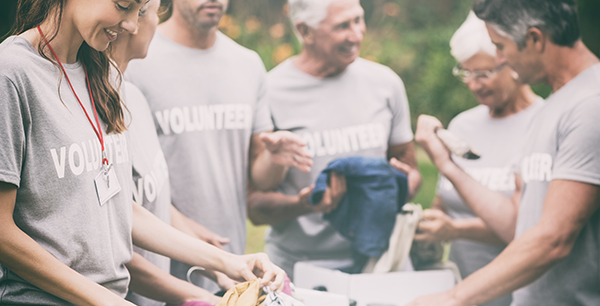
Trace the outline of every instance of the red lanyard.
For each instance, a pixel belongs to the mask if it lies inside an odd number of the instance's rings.
[[[92,95],[86,68],[82,63],[85,72],[87,84],[91,102],[92,104],[96,122],[99,129],[96,129],[93,122],[88,114],[86,110],[75,91],[63,66],[56,54],[45,37],[39,25],[38,24],[37,28],[40,34],[44,40],[60,66],[67,80],[70,87],[76,98],[83,110],[86,116],[98,138],[100,142],[102,150],[102,164],[108,166],[109,162],[106,156],[104,145],[103,136],[97,114],[94,100]]]

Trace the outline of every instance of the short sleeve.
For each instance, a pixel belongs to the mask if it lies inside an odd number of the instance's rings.
[[[410,121],[410,113],[408,101],[404,85],[401,79],[392,71],[390,71],[392,75],[392,95],[389,102],[389,106],[392,112],[392,118],[391,131],[389,139],[389,145],[391,146],[406,143],[412,141],[413,137]]]
[[[598,114],[600,114],[600,96],[596,95],[581,102],[568,113],[560,122],[557,137],[557,151],[553,167],[552,178],[577,181],[596,185],[600,185],[600,120],[598,120]]]
[[[273,123],[271,118],[271,114],[269,106],[269,96],[267,90],[267,84],[266,71],[259,57],[260,69],[260,76],[258,92],[258,96],[256,106],[253,113],[253,117],[252,134],[257,134],[262,132],[269,131],[273,130]]]
[[[22,105],[18,90],[12,81],[5,76],[0,76],[0,158],[0,181],[20,186],[20,176],[25,150],[25,130],[23,122],[23,114]]]

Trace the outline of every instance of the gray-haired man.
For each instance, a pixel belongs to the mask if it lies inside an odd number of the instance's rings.
[[[278,192],[267,193],[255,192],[249,196],[249,217],[256,224],[272,224],[267,238],[266,251],[272,260],[290,275],[296,261],[318,261],[330,267],[342,268],[353,265],[349,242],[340,235],[323,219],[322,213],[335,209],[345,191],[345,180],[343,176],[334,175],[321,203],[315,206],[307,205],[307,197],[316,178],[329,162],[341,157],[360,156],[392,158],[392,163],[408,173],[411,195],[415,193],[420,183],[420,175],[416,166],[408,104],[403,84],[399,77],[387,67],[358,58],[365,27],[362,8],[358,0],[290,0],[290,14],[295,30],[303,44],[303,50],[299,55],[282,63],[268,74],[268,86],[273,120],[277,129],[292,131],[303,138],[307,144],[307,150],[313,158],[314,165],[310,174],[290,169]]]
[[[503,223],[516,222],[515,239],[494,261],[466,279],[452,290],[439,295],[422,298],[410,305],[470,305],[479,304],[513,291],[513,305],[600,305],[600,187],[600,122],[597,118],[600,113],[600,60],[580,41],[576,13],[576,6],[574,0],[475,0],[474,12],[485,21],[491,38],[497,48],[498,56],[516,71],[525,84],[546,83],[553,87],[553,93],[531,123],[527,143],[521,155],[522,196],[511,205],[510,200],[475,183],[450,160],[447,152],[433,134],[433,129],[441,124],[431,117],[420,117],[417,127],[416,139],[427,151],[440,171],[455,184],[471,208],[493,228],[501,228]],[[486,199],[487,210],[481,208],[481,199]]]

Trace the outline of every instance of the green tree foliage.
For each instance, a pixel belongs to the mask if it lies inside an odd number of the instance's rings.
[[[450,70],[457,64],[450,54],[449,41],[453,33],[465,19],[473,0],[360,0],[365,12],[367,32],[360,56],[390,67],[403,79],[409,99],[413,124],[419,114],[429,114],[438,117],[445,125],[458,113],[477,105],[476,100],[464,84],[453,77]],[[222,31],[243,45],[258,52],[269,70],[285,59],[299,52],[301,47],[295,37],[287,17],[286,0],[268,0],[238,1],[232,0],[228,15],[221,24]],[[600,19],[594,17],[600,12],[599,2],[595,0],[579,0],[583,40],[598,54],[600,50]],[[544,85],[535,85],[532,89],[545,98],[550,92],[550,88]]]
[[[471,0],[422,0],[418,1],[406,0],[364,0],[360,2],[364,7],[367,32],[362,48],[361,56],[388,66],[401,76],[405,84],[414,120],[418,114],[433,114],[446,123],[459,112],[476,105],[476,101],[465,86],[450,74],[455,62],[449,52],[448,42],[454,31],[467,16]],[[232,1],[228,16],[221,23],[221,30],[243,45],[258,52],[269,70],[290,56],[299,52],[301,48],[286,16],[287,8],[285,0],[255,0],[253,1]]]
[[[478,104],[466,86],[452,76],[451,71],[456,62],[450,54],[449,41],[452,35],[467,16],[472,0],[360,0],[365,12],[367,32],[362,48],[361,56],[390,67],[403,79],[409,98],[413,123],[419,114],[429,114],[440,118],[445,125],[457,114]],[[268,71],[287,58],[299,52],[301,47],[294,35],[292,28],[287,18],[287,0],[230,0],[230,8],[221,23],[221,30],[242,45],[258,52]],[[598,55],[600,51],[600,0],[577,0],[579,7],[581,31],[584,42]],[[4,35],[13,23],[17,0],[0,0],[0,36]],[[549,93],[549,88],[543,85],[536,85],[533,89],[545,98]]]

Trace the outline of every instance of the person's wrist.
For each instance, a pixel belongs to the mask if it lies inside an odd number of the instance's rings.
[[[110,298],[106,299],[101,302],[97,301],[93,301],[88,304],[92,305],[112,305],[129,306],[133,305],[133,304],[123,298],[120,297],[115,295],[116,296],[111,296]]]
[[[231,253],[223,251],[222,252],[221,256],[217,256],[217,265],[211,270],[216,271],[220,271],[224,274],[230,277],[231,273],[230,269],[233,268],[237,267],[242,255],[238,255]],[[215,275],[215,282],[216,280],[216,273]]]
[[[303,197],[300,195],[296,195],[291,197],[291,203],[297,206],[304,206],[304,204]]]
[[[310,207],[311,209],[313,205],[311,205],[308,201],[308,196],[304,195],[296,195],[293,201],[294,204],[301,207],[309,209]]]
[[[454,171],[458,169],[458,166],[448,157],[449,158],[437,159],[434,163],[435,165],[441,174],[447,177]]]
[[[452,289],[447,292],[447,299],[450,303],[451,306],[472,306],[476,305],[472,302],[471,302],[467,294],[459,284]]]
[[[273,161],[273,154],[270,150],[265,147],[264,152],[263,150],[262,158],[267,165],[271,164],[281,166]]]
[[[448,241],[457,239],[461,238],[463,229],[459,220],[450,219],[449,224],[450,230],[448,231],[449,233]]]
[[[311,191],[306,188],[300,191],[297,195],[290,196],[290,202],[288,202],[289,208],[294,211],[296,215],[300,216],[305,214],[315,212],[316,205],[309,204],[309,199]]]
[[[190,295],[184,299],[184,302],[202,301],[207,302],[212,304],[216,304],[220,299],[220,298],[205,290],[200,287],[194,286],[193,285],[194,288]]]

